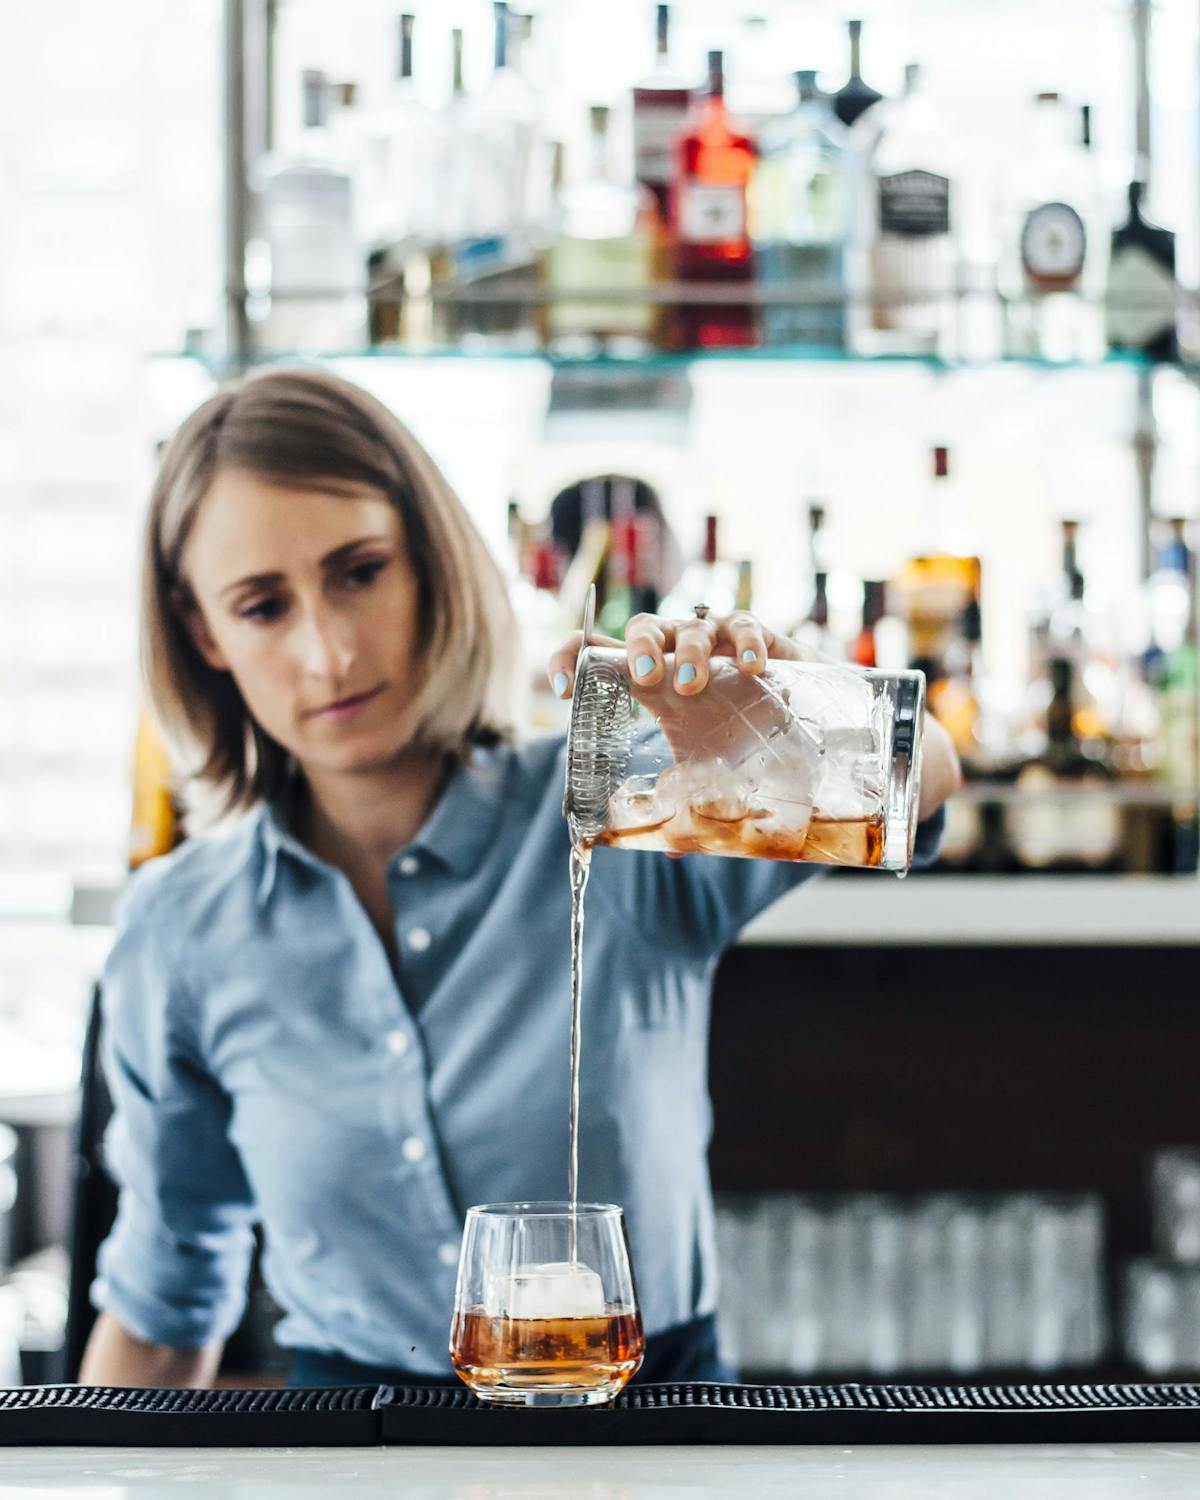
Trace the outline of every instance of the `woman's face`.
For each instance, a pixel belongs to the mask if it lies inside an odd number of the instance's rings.
[[[256,722],[303,765],[332,771],[362,769],[389,761],[405,746],[408,707],[416,687],[418,589],[397,511],[380,490],[348,483],[344,494],[332,495],[298,485],[270,483],[243,470],[220,470],[200,505],[182,557],[182,571],[199,606],[188,618],[194,642],[212,667],[230,672]]]

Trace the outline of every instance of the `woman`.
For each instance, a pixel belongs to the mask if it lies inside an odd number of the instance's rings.
[[[106,1064],[116,1109],[106,1148],[121,1190],[116,1224],[101,1251],[93,1298],[101,1312],[80,1375],[89,1384],[205,1385],[242,1313],[254,1223],[263,1226],[265,1282],[286,1314],[276,1334],[293,1351],[292,1384],[449,1379],[447,1336],[463,1212],[474,1202],[563,1197],[568,1083],[569,901],[561,739],[514,747],[506,708],[515,634],[502,578],[436,466],[400,423],[371,396],[328,373],[273,370],[221,391],[186,421],[164,455],[146,523],[142,633],[147,686],[163,729],[194,757],[196,780],[241,820],[145,866],[127,888],[105,977]],[[625,1206],[648,1339],[643,1379],[717,1377],[712,1201],[707,1176],[706,1026],[711,976],[721,951],[753,915],[812,871],[795,864],[598,851],[589,890],[580,1183],[586,1197]],[[746,673],[800,651],[747,615],[721,622],[640,617],[629,629],[628,653],[643,681],[656,682],[672,649],[679,694],[703,692],[711,653],[733,655]],[[944,733],[929,726],[921,813],[928,820],[958,781],[957,765]],[[578,635],[549,664],[556,691],[570,695]],[[926,820],[919,847],[931,851],[937,829]]]

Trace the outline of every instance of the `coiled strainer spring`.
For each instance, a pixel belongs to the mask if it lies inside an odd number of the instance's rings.
[[[608,826],[610,801],[630,758],[636,714],[626,680],[611,662],[595,658],[589,648],[594,617],[595,591],[593,587],[586,602],[583,626],[584,645],[578,660],[567,746],[566,787],[563,808],[573,845],[592,840]]]

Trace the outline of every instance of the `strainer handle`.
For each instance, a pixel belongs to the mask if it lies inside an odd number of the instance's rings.
[[[591,644],[594,631],[597,591],[594,581],[589,587],[585,600],[582,622],[582,646],[586,647]]]

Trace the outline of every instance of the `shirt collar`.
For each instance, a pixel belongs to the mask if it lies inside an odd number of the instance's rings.
[[[402,856],[421,849],[455,874],[465,876],[475,869],[494,836],[504,797],[506,759],[500,751],[476,747],[467,761],[456,766],[436,803],[410,844],[394,854],[388,869]],[[288,813],[287,792],[261,805],[258,819],[263,858],[256,899],[262,907],[273,891],[281,856],[289,856],[318,870],[326,867],[292,832]]]

